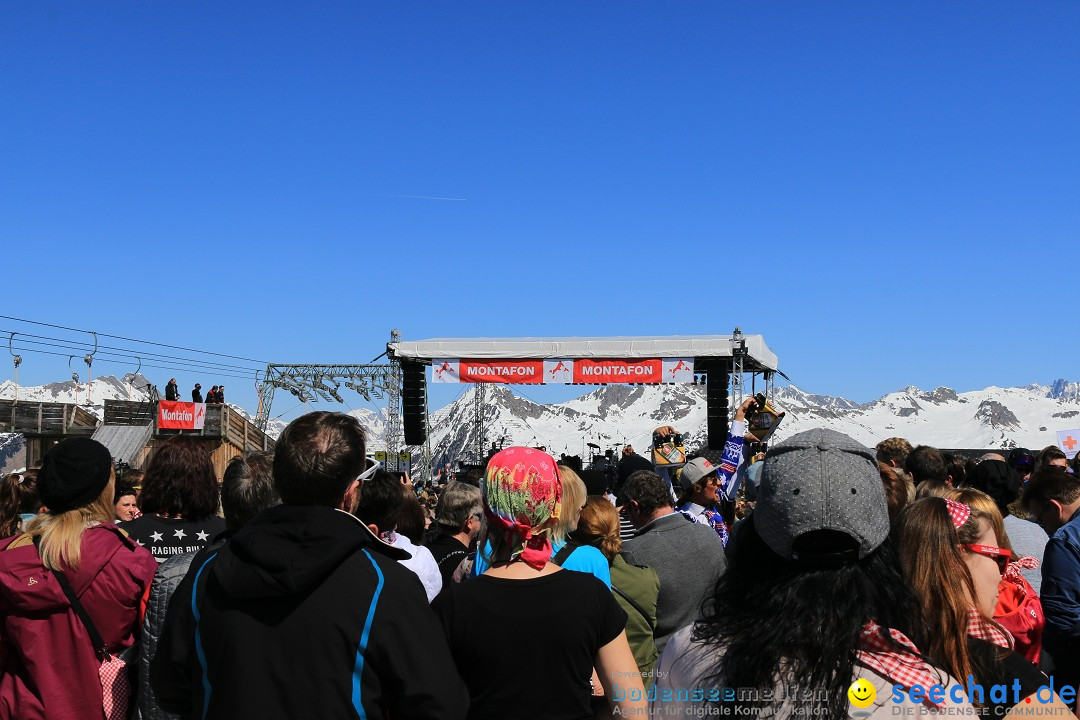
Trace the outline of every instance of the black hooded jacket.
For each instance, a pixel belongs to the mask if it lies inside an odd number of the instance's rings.
[[[395,560],[408,554],[379,541],[368,528],[349,514],[325,507],[282,505],[263,512],[220,549],[197,560],[171,600],[157,653],[151,663],[150,678],[160,706],[170,712],[204,718],[464,718],[468,707],[468,693],[456,671],[443,634],[416,575]]]

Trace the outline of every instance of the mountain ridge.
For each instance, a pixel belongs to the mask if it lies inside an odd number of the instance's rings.
[[[811,427],[824,426],[847,434],[869,446],[896,434],[914,443],[950,448],[1008,448],[1022,446],[1037,449],[1057,442],[1054,431],[1080,427],[1080,382],[1058,379],[1051,383],[960,392],[942,386],[929,391],[911,385],[863,404],[840,397],[810,393],[793,384],[776,388],[772,403],[787,414],[774,436],[774,442]],[[546,446],[551,453],[587,454],[590,441],[605,450],[632,443],[640,452],[649,444],[653,427],[671,424],[680,430],[691,449],[705,443],[705,388],[699,385],[608,385],[562,403],[540,404],[513,392],[510,386],[488,385],[485,396],[486,443]],[[469,386],[457,400],[429,414],[433,461],[438,466],[475,456],[474,400],[476,387]],[[145,377],[128,375],[121,378],[102,376],[93,380],[89,410],[100,417],[104,398],[150,401]],[[41,386],[19,388],[20,401],[74,402],[76,387],[70,380]],[[366,428],[370,450],[385,445],[386,411],[361,408],[350,411]],[[11,459],[18,443],[0,434],[0,460]],[[272,419],[267,432],[275,438],[286,425],[281,419]],[[10,399],[14,393],[14,383],[0,382],[0,398]],[[85,395],[85,384],[79,384],[80,401]],[[231,406],[250,418],[251,414],[236,405]]]

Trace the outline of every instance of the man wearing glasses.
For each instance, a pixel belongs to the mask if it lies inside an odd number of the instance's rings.
[[[1067,685],[1075,687],[1080,681],[1080,480],[1055,468],[1047,468],[1034,473],[1024,490],[1023,501],[1033,520],[1041,526],[1050,537],[1043,554],[1041,597],[1046,623],[1043,639],[1043,646],[1055,662],[1055,680],[1060,688]]]
[[[409,555],[383,542],[349,512],[377,465],[366,470],[364,430],[352,415],[317,411],[294,420],[277,439],[272,479],[283,504],[260,513],[218,551],[188,573],[169,605],[163,635],[151,664],[150,681],[162,709],[188,717],[280,719],[310,717],[464,718],[469,696],[455,669],[444,634],[414,573],[396,561]]]
[[[444,590],[452,584],[455,571],[461,563],[469,554],[483,525],[481,494],[479,488],[469,484],[460,482],[451,482],[443,491],[439,498],[434,521],[439,533],[438,537],[427,545],[437,564],[442,577]]]

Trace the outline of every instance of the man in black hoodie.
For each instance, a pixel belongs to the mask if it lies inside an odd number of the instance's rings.
[[[274,455],[274,484],[283,504],[259,514],[218,551],[190,570],[169,604],[165,628],[149,673],[159,706],[170,712],[207,719],[245,717],[272,718],[464,718],[468,705],[468,693],[456,671],[443,634],[416,575],[396,561],[407,554],[382,542],[351,514],[365,478],[365,433],[355,418],[341,413],[315,412],[294,420],[279,437]]]

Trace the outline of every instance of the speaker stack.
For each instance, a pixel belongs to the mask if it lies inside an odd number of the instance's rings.
[[[707,442],[708,448],[718,450],[722,449],[726,440],[729,426],[729,384],[730,376],[728,372],[713,371],[708,374],[706,387],[707,415],[706,420]]]
[[[421,445],[425,443],[427,437],[426,366],[421,363],[410,361],[402,361],[402,420],[404,439],[405,444],[410,446]]]

